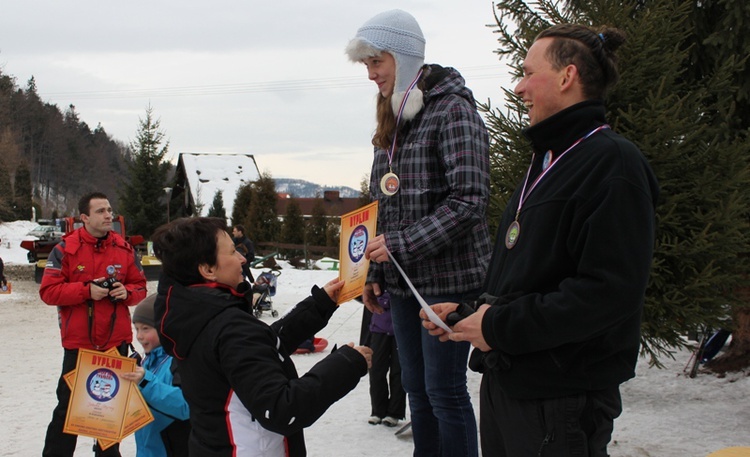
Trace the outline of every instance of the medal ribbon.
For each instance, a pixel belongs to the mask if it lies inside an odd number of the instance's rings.
[[[397,136],[398,132],[398,128],[406,102],[411,92],[416,85],[419,79],[423,73],[423,69],[420,70],[414,79],[411,83],[404,97],[401,102],[399,110],[397,114],[396,123],[397,128],[394,135],[391,148],[387,152],[389,169],[392,171],[391,166],[392,161],[396,148]]]
[[[564,155],[574,148],[583,141],[599,131],[610,128],[609,124],[605,124],[596,128],[577,140],[556,158],[551,161],[550,165],[534,180],[526,195],[526,189],[529,177],[534,160],[535,154],[532,155],[532,160],[527,172],[521,193],[518,208],[517,208],[515,220],[517,221],[518,219],[523,205],[531,193],[542,179]]]

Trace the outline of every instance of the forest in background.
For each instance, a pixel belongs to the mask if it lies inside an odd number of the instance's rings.
[[[93,128],[79,118],[74,105],[70,105],[63,111],[56,105],[45,102],[39,97],[33,76],[27,82],[25,88],[19,87],[14,76],[3,73],[0,68],[0,220],[31,219],[31,202],[27,196],[32,196],[37,218],[49,218],[75,213],[74,209],[80,196],[94,190],[105,191],[116,208],[122,187],[129,174],[128,163],[132,161],[132,153],[128,145],[111,137],[100,124]]]

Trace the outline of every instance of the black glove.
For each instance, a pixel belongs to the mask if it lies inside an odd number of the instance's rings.
[[[461,303],[454,312],[449,313],[446,318],[445,323],[450,327],[454,326],[461,320],[469,316],[475,312],[475,309],[469,305],[465,303]]]

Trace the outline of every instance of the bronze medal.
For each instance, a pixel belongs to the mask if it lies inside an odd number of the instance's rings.
[[[506,233],[505,240],[505,245],[507,249],[512,249],[516,244],[518,240],[520,233],[520,225],[517,220],[512,222],[508,229]]]
[[[397,175],[393,172],[389,172],[384,175],[381,180],[380,185],[381,190],[385,195],[389,196],[393,196],[398,192],[400,185],[400,181]]]
[[[386,152],[388,159],[388,164],[390,171],[383,176],[380,182],[381,191],[387,196],[392,196],[396,194],[400,187],[400,181],[398,176],[392,172],[392,162],[397,146],[398,128],[394,133],[391,146]],[[421,68],[411,83],[404,97],[401,102],[396,118],[396,126],[400,125],[400,121],[408,98],[411,92],[417,84],[423,74],[423,70]]]

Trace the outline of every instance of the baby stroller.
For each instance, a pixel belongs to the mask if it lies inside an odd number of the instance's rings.
[[[254,296],[253,301],[253,314],[259,319],[264,311],[271,313],[272,317],[278,317],[278,312],[273,309],[272,297],[276,295],[277,278],[282,273],[278,270],[269,270],[261,273],[256,280],[252,288]]]

